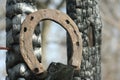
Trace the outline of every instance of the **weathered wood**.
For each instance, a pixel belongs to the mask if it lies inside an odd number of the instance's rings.
[[[79,28],[79,30],[82,34],[83,44],[83,51],[82,56],[83,56],[81,65],[80,76],[79,76],[81,80],[101,80],[101,52],[100,54],[101,46],[101,35],[102,25],[100,16],[99,7],[98,8],[99,4],[99,0],[67,0],[67,4],[66,2],[67,7],[67,11],[68,15],[72,18]],[[67,49],[70,50],[70,49],[71,48]],[[68,40],[69,42],[69,37]]]
[[[32,79],[34,75],[30,75],[32,74],[31,72],[22,58],[21,54],[20,56],[19,41],[19,34],[21,29],[21,25],[26,16],[31,13],[35,11],[37,11],[37,9],[34,3],[35,2],[37,1],[35,0],[6,0],[6,47],[11,48],[7,51],[6,56],[6,71],[8,75],[7,74],[6,80],[24,80],[22,79],[27,80],[25,79],[30,80]],[[26,70],[23,70],[22,74],[20,68],[20,67],[24,62],[24,67],[22,67],[23,69],[26,68]],[[39,44],[36,43],[34,46],[34,48],[40,48],[40,46],[35,46]],[[40,53],[35,53],[35,55],[39,56],[39,57],[36,58],[38,58],[41,56],[38,54]],[[39,35],[40,33],[37,32]],[[35,34],[36,32],[36,31],[34,32]],[[38,36],[37,37],[38,39]]]

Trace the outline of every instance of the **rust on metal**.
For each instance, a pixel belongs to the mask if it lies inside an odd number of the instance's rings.
[[[6,47],[0,47],[0,50],[12,50],[10,48]]]
[[[27,16],[22,25],[22,28],[20,34],[20,48],[21,54],[23,58],[27,64],[28,66],[34,73],[39,74],[44,72],[45,71],[42,65],[42,63],[40,63],[34,55],[33,53],[32,38],[33,33],[35,28],[40,21],[46,20],[50,20],[55,22],[61,25],[68,33],[70,35],[73,52],[70,52],[73,54],[71,58],[72,62],[71,65],[75,66],[77,68],[75,69],[80,69],[82,52],[82,40],[81,35],[78,29],[78,28],[72,19],[64,13],[61,12],[57,10],[46,9],[42,9],[42,10],[37,11]],[[69,64],[69,61],[68,62]]]

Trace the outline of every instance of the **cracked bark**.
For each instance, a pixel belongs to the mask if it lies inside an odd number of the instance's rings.
[[[101,80],[101,52],[100,54],[101,46],[101,33],[102,25],[100,16],[99,7],[98,8],[99,4],[99,0],[67,0],[67,11],[68,15],[72,18],[77,25],[78,25],[80,32],[82,32],[83,44],[83,57],[81,67],[80,74],[79,76],[80,80]],[[72,50],[69,47],[68,46],[68,51]],[[68,39],[67,38],[69,44],[69,37]],[[67,45],[70,46],[72,45]]]
[[[26,0],[28,1],[24,0],[7,0],[6,7],[6,25],[7,23],[6,30],[6,47],[9,47],[13,50],[8,50],[6,54],[7,55],[6,58],[6,66],[7,74],[8,74],[6,78],[6,80],[34,80],[35,78],[34,74],[30,71],[26,64],[23,60],[21,54],[20,56],[19,43],[19,37],[21,26],[22,23],[26,16],[31,13],[35,11],[37,11],[36,2],[38,0]],[[39,38],[41,37],[39,36],[41,32],[39,28],[39,25],[38,25],[35,30],[34,34],[33,35],[33,41],[34,53],[37,57],[40,62],[41,57],[40,56],[40,51],[39,52],[38,49],[40,50],[40,47],[41,49],[40,42],[41,42]]]
[[[76,77],[76,80],[101,80],[101,56],[100,52],[101,48],[101,27],[102,29],[101,21],[99,13],[99,9],[98,6],[99,0],[67,0],[67,12],[69,16],[73,19],[78,26],[80,30],[81,33],[82,31],[83,45],[83,58],[80,73],[79,78]],[[7,25],[6,28],[6,43],[6,47],[10,47],[14,50],[7,52],[6,61],[6,67],[8,75],[9,76],[5,79],[8,80],[27,80],[25,79],[31,80],[35,80],[34,75],[35,74],[31,75],[31,72],[26,65],[20,55],[19,46],[19,38],[20,26],[23,21],[24,20],[26,15],[30,14],[32,12],[37,11],[37,7],[40,7],[37,2],[39,0],[7,0],[6,11],[7,9],[6,18]],[[34,54],[38,54],[36,50],[39,50],[37,49],[41,47],[39,46],[38,45],[39,41],[37,42],[35,41],[37,41],[39,37],[38,36],[40,33],[39,29],[36,29],[34,34],[33,37],[33,46],[37,48],[34,49],[36,53]],[[68,47],[68,51],[70,51],[70,47]],[[69,43],[69,38],[68,41]],[[72,45],[67,45],[70,46]],[[70,56],[72,55],[67,55]]]

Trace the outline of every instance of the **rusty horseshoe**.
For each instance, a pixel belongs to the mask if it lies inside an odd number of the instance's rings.
[[[42,65],[43,64],[39,62],[33,53],[32,38],[33,33],[36,26],[40,21],[46,20],[50,20],[55,22],[61,25],[68,33],[70,37],[72,46],[72,54],[73,54],[71,58],[72,60],[72,61],[71,65],[76,66],[77,69],[80,69],[82,52],[82,40],[81,35],[77,26],[71,18],[64,13],[57,10],[47,9],[44,9],[37,11],[27,16],[22,25],[21,31],[20,34],[20,48],[21,54],[24,60],[30,69],[32,71],[37,74],[43,73],[45,71]],[[68,62],[69,64],[69,61]]]

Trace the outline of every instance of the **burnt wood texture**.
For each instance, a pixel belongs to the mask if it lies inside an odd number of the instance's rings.
[[[72,18],[79,28],[79,30],[82,34],[83,46],[82,58],[83,57],[81,65],[81,68],[79,76],[79,80],[101,80],[101,34],[102,26],[100,14],[99,9],[99,0],[67,0],[67,4],[66,2],[67,8],[67,14]],[[68,51],[72,49],[68,48]],[[68,39],[67,38],[69,44],[69,37]],[[69,46],[71,46],[70,44]]]
[[[68,76],[67,80],[71,74],[74,78],[72,79],[74,80],[101,80],[101,52],[100,54],[101,48],[101,32],[102,26],[99,9],[99,0],[67,0],[66,4],[67,6],[67,13],[74,21],[77,25],[79,29],[79,30],[82,34],[82,42],[83,46],[82,53],[82,57],[81,68],[77,75],[73,75],[74,71],[72,67],[69,66],[67,67],[70,67],[70,70],[68,68],[68,73],[69,71],[72,73]],[[12,50],[8,50],[6,53],[6,69],[8,76],[7,74],[6,80],[44,80],[37,77],[29,68],[23,59],[20,52],[19,39],[20,35],[21,25],[26,16],[33,12],[37,11],[38,10],[37,8],[39,0],[7,0],[6,7],[6,47],[10,48]],[[40,38],[41,32],[39,28],[39,23],[33,34],[33,38],[32,40],[34,53],[39,61],[41,61],[41,58],[39,50],[41,47],[40,42],[41,44],[41,40]],[[73,55],[69,54],[71,53],[72,47],[70,39],[69,35],[67,39],[68,45],[68,59]],[[49,74],[46,80],[57,80],[54,78],[49,78],[51,74],[48,69]],[[60,71],[56,74],[62,75],[59,72],[62,72],[63,71]],[[65,69],[62,67],[61,67],[62,69],[58,68],[61,70]],[[63,65],[66,69],[67,66]],[[54,64],[53,67],[55,67]],[[68,74],[67,73],[63,73],[66,74]],[[57,75],[56,75],[56,76],[60,77]]]

